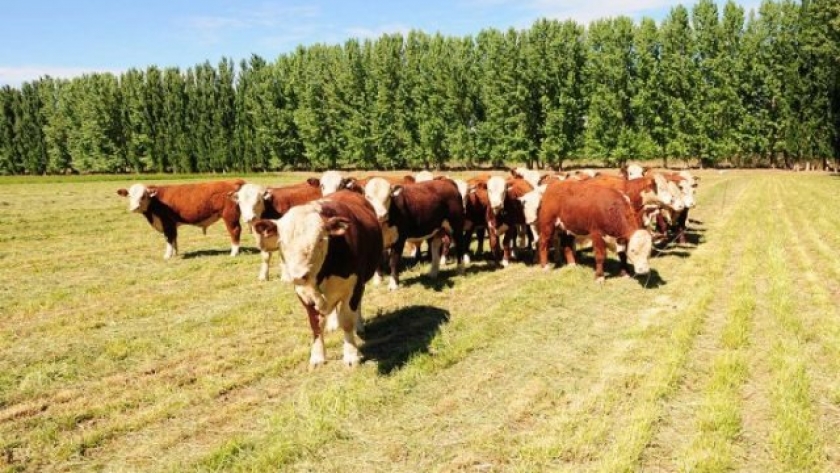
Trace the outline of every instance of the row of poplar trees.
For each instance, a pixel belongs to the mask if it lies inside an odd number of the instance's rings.
[[[380,169],[519,164],[559,167],[582,162],[616,165],[629,160],[658,159],[666,166],[690,162],[704,165],[789,166],[802,162],[833,163],[840,149],[840,6],[837,0],[765,1],[756,12],[747,12],[733,1],[720,8],[711,0],[701,0],[690,9],[678,5],[660,22],[622,17],[594,21],[587,26],[573,21],[538,20],[527,30],[482,30],[475,37],[449,37],[415,31],[337,45],[302,46],[269,62],[256,55],[237,64],[224,58],[214,67],[209,61],[188,69],[149,67],[116,74],[96,73],[69,80],[46,77],[0,91],[0,174],[31,174],[78,172],[240,172],[291,169],[359,168]]]

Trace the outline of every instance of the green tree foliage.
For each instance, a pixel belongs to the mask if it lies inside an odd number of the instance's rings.
[[[228,57],[187,68],[130,69],[120,75],[92,74],[66,81],[45,77],[16,88],[0,88],[0,174],[87,172],[229,172],[352,167],[371,169],[440,168],[451,165],[518,165],[559,167],[582,160],[616,165],[629,160],[663,159],[663,164],[790,166],[806,163],[828,165],[840,155],[840,3],[830,0],[765,0],[757,10],[747,12],[732,0],[723,5],[713,0],[699,0],[692,6],[675,6],[661,22],[622,17],[595,21],[588,25],[544,19],[523,30],[482,29],[475,37],[452,37],[415,31],[365,40],[349,39],[341,45],[302,46],[272,62],[256,55],[236,63]]]

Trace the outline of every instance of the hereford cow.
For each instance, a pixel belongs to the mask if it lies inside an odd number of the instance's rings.
[[[387,181],[393,185],[409,184],[417,182],[416,181],[415,177],[410,175],[403,176],[370,176],[359,179],[352,177],[344,178],[343,184],[343,188],[351,190],[363,195],[364,195],[364,191],[367,184],[373,177],[378,177]]]
[[[347,182],[346,178],[340,171],[330,170],[324,172],[320,178],[319,181],[322,193],[325,197],[345,187]]]
[[[307,312],[314,340],[311,348],[310,367],[317,367],[325,362],[325,354],[323,332],[336,320],[327,320],[337,316],[337,325],[344,331],[343,362],[350,367],[360,362],[354,330],[361,331],[363,327],[361,304],[366,282],[372,277],[381,260],[383,249],[381,228],[371,205],[359,193],[343,190],[322,199],[292,208],[279,220],[256,220],[254,227],[267,238],[277,237],[286,269],[297,295]]]
[[[365,190],[365,197],[372,203],[382,227],[386,247],[391,246],[389,289],[394,290],[398,288],[398,267],[405,244],[410,240],[419,242],[431,238],[431,252],[432,260],[429,274],[430,278],[436,278],[439,271],[443,231],[448,231],[455,243],[459,271],[463,272],[463,263],[462,256],[465,246],[463,239],[464,208],[461,196],[455,183],[449,179],[439,179],[400,186],[393,186],[383,179],[375,178],[369,181]]]
[[[489,204],[489,211],[487,215],[487,222],[491,247],[498,261],[500,252],[498,239],[501,234],[503,236],[501,265],[507,268],[511,258],[511,244],[516,239],[517,233],[524,233],[527,237],[529,247],[533,239],[528,228],[521,198],[535,188],[523,178],[505,179],[495,175],[487,181]]]
[[[220,219],[224,221],[231,240],[231,256],[236,256],[239,251],[241,228],[239,221],[240,215],[239,207],[228,198],[230,194],[237,191],[246,183],[241,180],[160,186],[135,184],[128,189],[119,189],[116,194],[128,198],[128,211],[143,214],[152,227],[164,234],[167,244],[163,259],[169,259],[178,253],[177,237],[177,227],[184,224],[198,226],[206,233],[206,228]]]
[[[319,180],[315,178],[311,178],[302,183],[288,186],[267,188],[256,184],[245,184],[236,192],[231,194],[231,198],[238,204],[243,220],[250,225],[258,218],[269,219],[279,219],[293,207],[299,205],[310,202],[322,197]],[[253,233],[261,253],[261,266],[258,279],[262,281],[268,280],[269,267],[272,253],[278,250],[277,238],[263,238],[261,233],[254,231]],[[280,266],[281,279],[287,280],[282,260]]]
[[[465,247],[463,252],[465,264],[470,262],[469,252],[469,248],[473,233],[475,232],[477,239],[477,246],[476,255],[483,254],[484,239],[487,226],[487,217],[490,206],[487,191],[487,181],[490,176],[484,177],[472,178],[464,183],[465,191],[462,192],[462,197],[464,201],[465,214],[464,229],[464,237]]]
[[[511,177],[516,178],[521,178],[531,184],[532,188],[536,188],[540,183],[542,181],[543,177],[539,171],[521,167],[510,169]]]
[[[539,262],[543,268],[547,270],[548,260],[548,249],[556,230],[560,232],[560,242],[567,264],[575,264],[574,244],[576,239],[581,237],[591,240],[594,252],[596,281],[601,283],[605,280],[603,268],[607,246],[618,252],[622,265],[622,274],[628,274],[627,259],[633,264],[636,274],[645,274],[649,272],[648,260],[652,245],[652,238],[650,233],[639,225],[632,206],[626,196],[616,189],[594,185],[588,182],[565,181],[552,183],[546,189],[539,209],[538,222],[540,230],[539,243]]]
[[[649,226],[655,217],[655,212],[662,207],[674,208],[679,205],[671,193],[666,179],[660,173],[654,173],[635,179],[628,180],[621,177],[602,174],[582,182],[590,183],[599,186],[612,188],[620,191],[629,198],[639,223],[645,226]]]

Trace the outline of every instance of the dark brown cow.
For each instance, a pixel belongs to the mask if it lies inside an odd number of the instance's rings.
[[[323,332],[335,323],[344,330],[343,362],[349,366],[357,365],[360,360],[354,330],[361,331],[363,327],[361,305],[365,284],[373,275],[381,260],[383,246],[381,229],[372,206],[360,194],[347,190],[340,190],[323,199],[291,208],[280,220],[257,220],[253,227],[267,238],[278,237],[281,254],[297,295],[307,312],[314,340],[311,348],[310,365],[314,367],[325,363]]]
[[[487,178],[475,178],[468,180],[466,184],[467,190],[464,197],[465,214],[464,231],[464,239],[466,247],[463,252],[465,256],[469,254],[469,247],[474,231],[477,238],[477,245],[476,256],[481,255],[483,251],[485,233],[487,228],[487,217],[490,204],[487,189]]]
[[[615,248],[622,260],[622,273],[627,272],[626,257],[633,264],[637,274],[645,274],[649,272],[648,259],[651,251],[652,241],[650,233],[639,225],[632,207],[624,194],[617,190],[585,182],[566,181],[552,183],[546,188],[539,210],[539,262],[545,270],[548,266],[548,249],[558,228],[560,232],[560,244],[564,251],[566,262],[571,265],[575,264],[574,246],[576,237],[591,239],[595,258],[595,274],[597,282],[602,283],[604,279],[603,267],[607,245]]]
[[[288,186],[267,188],[256,184],[245,184],[230,197],[238,204],[244,221],[250,224],[258,218],[269,219],[279,219],[293,207],[299,205],[307,203],[322,197],[322,192],[318,178],[310,178],[306,182]],[[278,250],[277,238],[263,238],[259,232],[254,232],[257,245],[261,252],[261,266],[258,278],[264,281],[268,279],[271,253]],[[285,277],[282,260],[280,264],[281,278]]]
[[[236,256],[239,251],[241,228],[239,221],[240,213],[238,206],[229,199],[229,195],[237,190],[246,183],[242,180],[160,186],[135,184],[128,189],[119,189],[116,194],[129,198],[129,211],[143,214],[151,226],[164,234],[168,244],[163,259],[168,259],[177,254],[177,227],[184,224],[198,226],[206,232],[206,228],[220,219],[224,221],[231,240],[231,256]]]
[[[436,278],[439,270],[442,235],[447,226],[452,238],[456,245],[456,254],[459,270],[463,271],[463,261],[462,257],[465,246],[463,238],[464,213],[463,200],[455,182],[449,179],[439,179],[400,186],[392,186],[383,179],[372,179],[365,188],[365,196],[372,204],[383,228],[386,246],[391,248],[390,262],[391,278],[388,286],[392,291],[398,287],[398,267],[405,244],[408,240],[421,241],[432,238],[431,252],[432,262],[429,277]]]

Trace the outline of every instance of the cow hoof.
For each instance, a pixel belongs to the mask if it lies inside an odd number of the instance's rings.
[[[466,254],[463,257],[463,264],[467,264],[467,265],[471,263],[470,255]]]
[[[375,273],[372,279],[372,283],[374,286],[378,286],[380,285],[382,281],[382,277],[380,275],[376,274]]]
[[[324,360],[316,361],[310,360],[309,367],[309,371],[313,371],[321,367],[325,362]]]
[[[396,291],[398,288],[399,287],[397,283],[393,282],[391,282],[388,287],[389,291]]]
[[[596,284],[600,285],[598,286],[603,286],[605,283],[605,277],[603,276],[601,276],[596,278]]]
[[[357,367],[360,363],[360,358],[357,354],[356,356],[346,357],[343,360],[343,362],[346,367],[351,369]]]
[[[502,260],[501,264],[502,268],[507,268],[509,265],[510,264],[508,260]]]

